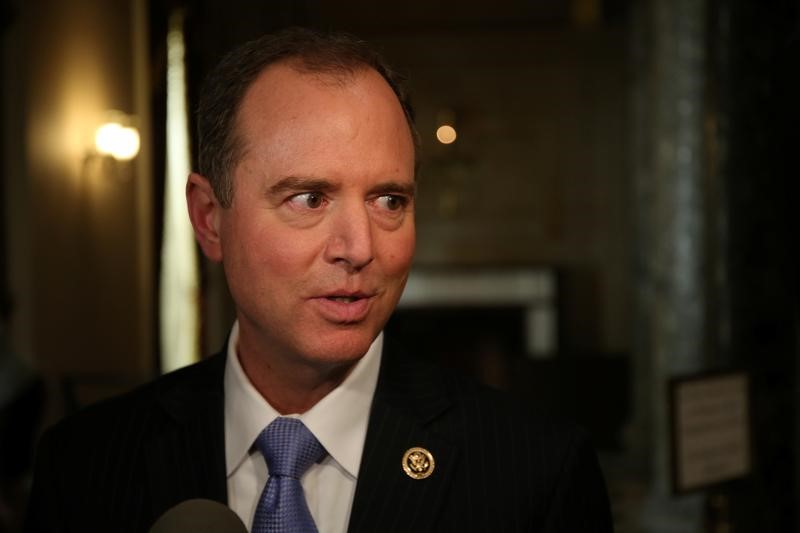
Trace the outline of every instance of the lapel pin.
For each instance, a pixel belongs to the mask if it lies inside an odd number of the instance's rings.
[[[433,456],[427,449],[420,447],[412,447],[405,452],[402,459],[402,467],[406,474],[413,479],[424,479],[428,477],[433,473],[435,466],[435,461]]]

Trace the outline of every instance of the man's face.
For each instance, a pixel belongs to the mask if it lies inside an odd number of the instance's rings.
[[[373,70],[365,70],[344,81],[300,73],[280,63],[265,70],[246,93],[237,117],[237,131],[245,152],[233,173],[234,194],[231,206],[219,212],[219,235],[223,263],[240,324],[241,342],[299,362],[328,366],[350,363],[363,356],[394,310],[405,284],[414,252],[414,146],[402,107],[386,82]]]

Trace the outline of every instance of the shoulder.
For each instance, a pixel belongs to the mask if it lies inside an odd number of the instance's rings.
[[[586,440],[587,433],[570,421],[550,416],[507,392],[486,385],[471,377],[416,356],[401,347],[391,346],[384,355],[379,382],[378,393],[384,395],[392,402],[415,412],[423,418],[432,416],[437,409],[446,417],[460,418],[465,424],[465,429],[503,431],[534,431],[540,441]]]
[[[198,396],[218,395],[222,397],[222,374],[224,370],[224,357],[219,354],[205,360],[161,376],[126,393],[88,406],[56,423],[45,432],[42,438],[42,444],[45,448],[49,440],[61,443],[77,441],[83,446],[91,447],[92,443],[103,442],[115,434],[134,432],[147,425],[157,424],[182,415],[181,410],[198,400]]]
[[[490,387],[468,377],[443,371],[443,384],[452,403],[450,418],[459,421],[458,426],[466,446],[475,446],[474,443],[493,441],[489,446],[500,457],[510,458],[518,454],[526,454],[526,462],[539,473],[545,472],[557,475],[556,469],[567,468],[568,463],[575,460],[576,455],[594,453],[588,433],[581,427],[569,420],[551,416],[535,410],[529,405],[522,403],[519,398],[507,392]]]
[[[92,405],[64,419],[44,432],[37,447],[27,523],[27,531],[52,531],[73,528],[77,530],[95,530],[99,524],[108,525],[111,515],[127,516],[130,520],[122,530],[145,530],[155,508],[150,505],[152,479],[160,479],[157,471],[168,471],[174,464],[177,456],[172,452],[187,449],[178,436],[184,434],[180,427],[197,427],[193,420],[222,420],[224,358],[217,356],[163,376],[126,394]],[[203,431],[207,448],[214,436]]]
[[[559,468],[564,468],[578,456],[595,455],[587,432],[572,422],[537,411],[511,394],[489,387],[472,378],[414,356],[401,348],[393,347],[384,354],[378,391],[383,400],[409,412],[437,432],[441,433],[467,450],[484,455],[512,460],[517,456],[539,474],[546,473],[555,476]]]

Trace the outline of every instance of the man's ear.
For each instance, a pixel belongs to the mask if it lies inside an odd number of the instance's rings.
[[[222,260],[222,245],[220,237],[220,223],[222,207],[219,203],[208,180],[200,174],[191,173],[187,179],[186,196],[189,216],[197,240],[205,255],[212,261],[218,262]]]

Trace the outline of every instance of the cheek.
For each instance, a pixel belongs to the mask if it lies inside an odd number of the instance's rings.
[[[268,271],[273,278],[296,279],[302,276],[314,262],[317,255],[318,246],[315,240],[301,232],[273,231],[266,230],[252,240],[248,249],[243,250],[244,254],[251,254],[255,259],[253,267],[264,271]]]
[[[243,276],[250,278],[244,282],[260,285],[268,284],[279,278],[297,277],[313,262],[318,246],[312,236],[305,232],[294,231],[274,221],[259,221],[254,217],[243,217],[225,226],[224,231],[223,244],[228,244],[223,253],[224,261],[234,268]]]
[[[405,230],[391,234],[381,243],[383,255],[386,259],[385,266],[388,274],[397,275],[406,274],[410,268],[413,258],[415,247],[415,234],[412,226],[409,230]]]

